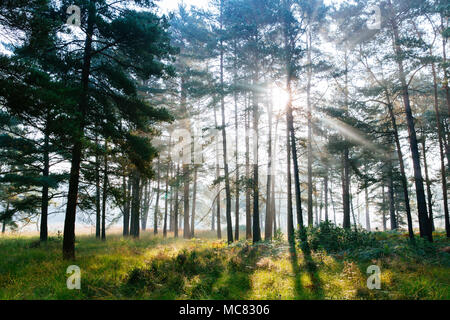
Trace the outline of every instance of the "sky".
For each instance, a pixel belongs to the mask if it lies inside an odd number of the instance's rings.
[[[158,4],[159,6],[163,11],[168,12],[176,10],[176,9],[180,3],[184,3],[188,6],[190,6],[194,5],[200,7],[206,7],[209,1],[210,0],[160,0]]]

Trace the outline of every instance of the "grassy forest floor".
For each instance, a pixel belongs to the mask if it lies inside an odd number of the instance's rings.
[[[368,246],[350,247],[344,250],[332,248],[328,251],[319,243],[325,239],[314,234],[310,235],[312,251],[296,248],[295,252],[282,240],[252,246],[243,241],[227,246],[225,242],[214,240],[211,233],[200,234],[201,239],[187,240],[155,237],[150,233],[144,233],[140,240],[124,239],[118,235],[110,235],[105,243],[86,236],[78,236],[76,247],[77,261],[71,263],[61,260],[62,239],[52,237],[47,244],[39,244],[36,238],[16,238],[8,236],[0,238],[0,299],[232,299],[268,300],[286,299],[450,299],[450,254],[442,251],[450,242],[443,234],[435,233],[435,243],[431,245],[419,240],[414,248],[408,245],[405,235],[397,233],[371,233],[374,242]],[[66,268],[73,263],[81,268],[81,290],[68,290],[66,286]],[[381,268],[381,290],[368,290],[367,285],[367,267],[375,264]]]

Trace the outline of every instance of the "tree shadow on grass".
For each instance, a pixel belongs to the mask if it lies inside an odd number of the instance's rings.
[[[303,266],[303,270],[301,270],[298,260],[297,252],[296,248],[295,243],[290,243],[289,250],[292,267],[294,274],[295,296],[296,299],[324,299],[324,294],[321,281],[319,275],[318,268],[312,257],[310,249],[306,242],[301,243],[301,248],[303,255],[304,262]],[[301,279],[302,275],[305,271],[309,276],[312,283],[310,287],[311,290],[307,290],[302,284]]]
[[[131,271],[123,288],[124,296],[140,296],[155,299],[191,299],[195,300],[216,299],[228,300],[245,298],[251,287],[250,277],[252,268],[248,266],[256,264],[257,254],[253,254],[251,250],[247,253],[245,248],[225,249],[204,248],[206,249],[183,250],[174,257],[161,256],[148,262],[144,268],[136,268]]]

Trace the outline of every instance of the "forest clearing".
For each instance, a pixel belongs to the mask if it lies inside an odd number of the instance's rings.
[[[261,243],[256,246],[244,241],[229,246],[223,241],[217,241],[211,232],[202,232],[199,239],[189,240],[155,237],[150,232],[144,234],[139,241],[124,239],[119,235],[113,235],[105,242],[99,242],[88,236],[82,236],[77,239],[78,257],[77,264],[81,269],[81,290],[67,290],[66,281],[68,276],[65,272],[69,263],[60,258],[59,251],[61,239],[52,236],[47,244],[40,244],[36,238],[0,238],[0,255],[5,258],[0,261],[0,299],[55,299],[62,300],[93,299],[106,300],[115,299],[240,300],[314,300],[321,299],[356,300],[389,299],[412,300],[448,300],[450,296],[450,260],[448,254],[442,251],[449,243],[444,234],[435,234],[436,242],[430,247],[424,242],[414,249],[410,248],[404,234],[394,233],[377,233],[375,243],[361,245],[357,240],[345,250],[340,251],[331,249],[330,253],[320,247],[306,255],[300,247],[293,253],[287,241],[280,239],[270,243]],[[381,269],[381,290],[371,290],[367,288],[367,269],[368,265],[379,265]]]

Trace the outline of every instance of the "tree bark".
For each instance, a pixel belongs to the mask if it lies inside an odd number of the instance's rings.
[[[229,173],[229,169],[227,151],[227,143],[226,124],[225,111],[225,107],[224,78],[224,58],[223,39],[221,35],[220,44],[220,72],[221,94],[221,101],[222,123],[222,134],[223,154],[224,168],[225,180],[226,202],[226,212],[227,234],[227,240],[229,244],[233,242],[233,231],[231,213],[231,193]],[[220,0],[220,29],[223,30],[223,0]]]
[[[239,167],[240,169],[239,162],[239,153],[238,149],[239,143],[238,133],[239,129],[238,120],[238,98],[236,89],[234,93],[235,113],[235,149],[236,174],[235,197],[235,240],[238,241],[240,236],[240,226],[239,219],[240,213],[239,215],[240,197],[240,180]],[[236,41],[234,44],[235,55],[234,66],[234,83],[237,87],[237,56]]]
[[[102,205],[102,223],[101,238],[104,242],[106,239],[106,208],[107,198],[108,176],[108,144],[106,140],[105,142],[105,150],[104,163],[103,184]]]
[[[393,108],[393,106],[387,93],[386,95],[388,103],[387,104],[388,110],[391,120],[394,135],[394,139],[396,146],[397,154],[399,162],[400,167],[402,187],[404,196],[405,204],[405,209],[407,217],[409,237],[411,241],[414,241],[414,234],[412,222],[412,218],[409,198],[408,185],[403,157],[398,130],[396,119]]]
[[[311,34],[309,29],[307,32],[307,39],[306,43],[307,49],[307,87],[306,91],[307,95],[307,110],[308,132],[307,154],[307,158],[308,164],[307,163],[308,170],[308,225],[311,226],[313,225],[313,190],[312,167],[312,108],[310,94],[311,96],[311,80],[312,76],[311,63]]]
[[[133,171],[132,178],[133,184],[132,188],[131,211],[130,234],[133,238],[139,238],[140,234],[140,184],[141,182],[140,173],[136,167]]]
[[[246,100],[245,123],[245,142],[246,152],[245,157],[246,165],[245,169],[246,181],[246,240],[252,239],[252,227],[251,206],[251,189],[249,188],[250,172],[250,149],[249,126],[250,128],[249,119],[249,114],[247,102],[247,98]]]
[[[64,226],[63,247],[63,256],[64,260],[75,260],[75,229],[76,215],[80,170],[82,160],[83,148],[82,140],[84,136],[85,122],[86,112],[89,105],[89,78],[91,69],[92,41],[95,21],[96,19],[96,10],[94,1],[89,1],[86,35],[84,50],[82,71],[81,80],[81,88],[82,86],[79,108],[80,115],[77,121],[77,131],[74,138],[74,144],[72,149],[68,196]]]
[[[191,222],[191,238],[194,238],[195,236],[195,222],[196,210],[197,190],[198,169],[197,165],[194,164],[194,176],[193,195],[192,205]]]
[[[217,190],[216,201],[216,205],[217,211],[216,209],[217,218],[216,216],[217,228],[217,235],[218,239],[222,239],[221,228],[221,203],[220,205],[221,197],[221,193],[219,180],[220,176],[220,167],[219,162],[220,164],[219,155],[219,149],[218,147],[219,141],[216,141],[216,172]],[[214,109],[215,128],[218,128],[216,109]]]
[[[266,206],[265,229],[265,240],[268,241],[272,240],[273,217],[272,216],[272,202],[275,200],[271,198],[272,177],[272,165],[273,160],[272,141],[272,102],[268,102],[268,108],[269,133],[268,150],[268,159],[269,157],[268,165],[268,169],[266,191],[267,194],[266,199]]]
[[[366,185],[364,189],[365,191],[365,210],[366,226],[366,230],[370,232],[371,231],[370,218],[370,210],[369,201],[368,190],[368,186]]]
[[[178,163],[177,167],[177,171],[176,175],[177,181],[175,192],[175,197],[174,216],[173,222],[174,226],[174,237],[177,238],[178,238],[178,224],[179,204],[179,182],[178,180],[180,172],[180,166]]]
[[[433,241],[431,223],[430,223],[427,211],[421,166],[420,158],[414,120],[410,102],[409,91],[403,64],[403,52],[400,46],[400,39],[398,25],[394,18],[391,18],[391,23],[393,31],[393,45],[397,60],[399,72],[399,77],[402,88],[402,93],[408,128],[410,146],[413,163],[416,192],[418,209],[420,232],[421,237],[426,238],[431,242]],[[392,12],[393,10],[391,1],[389,0],[388,1]]]
[[[49,176],[50,167],[49,156],[49,129],[48,131],[49,120],[47,120],[46,125],[46,129],[44,133],[43,161],[43,170],[42,172],[44,180],[42,189],[41,212],[40,237],[40,241],[44,241],[44,242],[48,240],[48,216],[49,194],[49,188],[48,184],[46,180]]]
[[[99,145],[98,138],[96,135],[95,142],[95,174],[96,194],[96,198],[95,202],[96,208],[96,238],[99,239],[101,238],[101,200],[100,179],[100,168]]]
[[[159,210],[160,190],[160,184],[161,180],[160,175],[160,157],[158,157],[157,167],[158,165],[157,174],[158,178],[157,179],[156,201],[155,205],[154,216],[154,235],[157,235],[158,233],[158,220]]]

